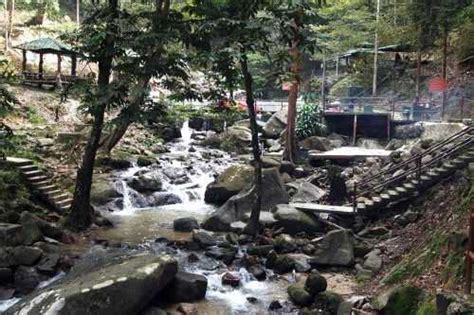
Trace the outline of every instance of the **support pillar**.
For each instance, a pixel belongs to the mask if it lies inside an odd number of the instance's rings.
[[[43,54],[41,53],[38,55],[40,56],[39,63],[39,78],[42,79],[43,77],[43,63],[44,65]]]
[[[27,60],[27,52],[26,50],[22,50],[22,71],[25,72],[26,72]]]
[[[352,143],[354,147],[356,145],[357,129],[357,122],[358,118],[357,117],[357,113],[354,113],[353,128],[353,139]]]
[[[76,55],[72,55],[71,58],[71,76],[76,76],[77,59],[77,56]]]
[[[60,76],[61,73],[61,56],[59,53],[57,56],[57,71]]]

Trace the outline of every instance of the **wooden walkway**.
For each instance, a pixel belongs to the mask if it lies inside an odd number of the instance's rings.
[[[354,211],[353,207],[349,206],[342,206],[326,205],[310,203],[290,203],[290,205],[299,210],[320,213],[338,214],[343,215],[353,215]]]

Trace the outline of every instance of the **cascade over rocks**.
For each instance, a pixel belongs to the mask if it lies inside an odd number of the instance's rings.
[[[252,186],[245,189],[236,195],[232,197],[223,205],[218,209],[212,213],[205,220],[202,225],[203,228],[214,231],[231,231],[230,223],[244,219],[246,213],[251,211],[256,189]],[[280,176],[279,171],[275,168],[263,169],[263,178],[262,211],[266,211],[272,209],[275,205],[283,203],[288,203],[289,198]]]
[[[228,168],[221,174],[217,177],[216,181],[207,186],[204,198],[205,202],[218,204],[222,204],[230,198],[239,192],[253,181],[254,173],[253,167],[246,165],[233,165]]]
[[[173,278],[177,271],[177,262],[168,256],[141,255],[127,258],[120,262],[115,262],[89,272],[74,276],[68,276],[52,286],[36,292],[6,311],[6,315],[11,315],[20,313],[26,315],[54,313],[59,315],[64,314],[72,315],[93,314],[136,314],[143,310],[156,294],[162,290]]]
[[[117,190],[114,184],[109,180],[100,176],[99,178],[94,178],[91,188],[91,203],[98,205],[103,205],[115,198],[120,197],[121,193]]]
[[[128,180],[128,185],[132,188],[138,192],[143,193],[158,191],[162,190],[163,185],[161,179],[157,175],[152,172],[141,174],[135,176]]]

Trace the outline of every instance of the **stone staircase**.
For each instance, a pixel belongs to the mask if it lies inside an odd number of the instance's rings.
[[[7,158],[6,162],[19,170],[33,189],[38,192],[45,202],[49,203],[58,213],[64,213],[70,208],[72,200],[71,195],[61,189],[53,182],[52,178],[37,166],[32,160],[20,158],[8,157]]]
[[[456,134],[448,138],[417,156],[411,159],[371,177],[365,178],[361,182],[360,186],[361,190],[356,189],[354,193],[353,204],[354,212],[365,215],[375,214],[381,209],[389,205],[393,205],[412,197],[450,176],[457,170],[462,169],[474,162],[474,127],[469,127]]]

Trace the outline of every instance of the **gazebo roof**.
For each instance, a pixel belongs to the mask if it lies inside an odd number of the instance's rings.
[[[41,38],[28,42],[26,42],[14,48],[30,51],[38,53],[50,53],[66,55],[71,55],[78,54],[71,47],[55,39],[51,38]]]

